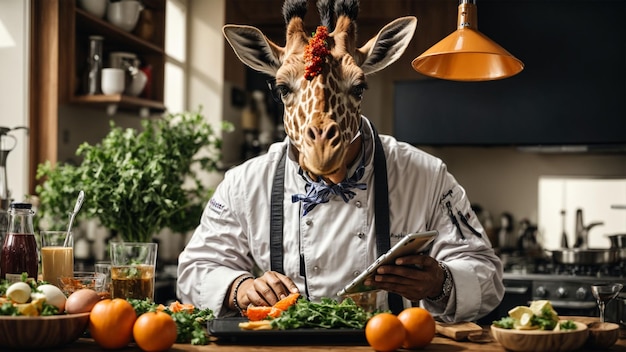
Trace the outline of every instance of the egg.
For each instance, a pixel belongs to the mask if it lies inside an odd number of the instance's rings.
[[[60,313],[65,310],[65,306],[67,298],[63,292],[56,286],[49,284],[44,284],[37,287],[38,290],[45,295],[46,303],[57,307]]]
[[[90,312],[95,304],[101,300],[101,298],[94,290],[90,289],[81,289],[72,293],[67,299],[65,305],[65,309],[68,314],[73,314]]]
[[[6,296],[14,302],[20,304],[27,303],[30,299],[31,293],[31,289],[30,285],[24,282],[15,282],[9,286],[6,292]]]

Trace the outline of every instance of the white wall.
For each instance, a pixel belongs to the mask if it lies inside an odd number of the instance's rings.
[[[28,126],[29,121],[28,100],[28,91],[29,63],[28,58],[29,42],[29,1],[19,0],[1,0],[0,5],[0,42],[9,39],[9,44],[0,43],[0,94],[0,126],[11,128],[22,126]],[[9,154],[7,162],[7,170],[8,188],[12,193],[12,197],[16,200],[22,200],[28,189],[28,146],[29,142],[27,133],[23,130],[11,132],[17,139],[17,145]]]

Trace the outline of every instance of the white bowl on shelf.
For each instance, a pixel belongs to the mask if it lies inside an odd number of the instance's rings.
[[[78,3],[80,8],[93,15],[99,18],[103,18],[106,13],[107,8],[108,0],[79,0]]]
[[[122,1],[108,3],[107,14],[107,20],[117,27],[130,33],[136,26],[141,12],[144,8],[141,2],[136,0],[126,0]]]

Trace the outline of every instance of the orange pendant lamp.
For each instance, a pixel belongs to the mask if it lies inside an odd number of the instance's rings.
[[[477,9],[475,0],[460,0],[458,8],[458,29],[436,44],[412,61],[412,67],[417,71],[425,75],[442,79],[458,81],[481,81],[496,80],[510,77],[522,71],[525,66],[522,62],[496,43],[477,30]]]

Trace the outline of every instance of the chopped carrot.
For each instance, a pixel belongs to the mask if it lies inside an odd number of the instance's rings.
[[[246,310],[246,314],[247,318],[251,321],[258,321],[266,319],[270,313],[272,311],[273,307],[265,306],[254,306],[250,305]]]
[[[271,309],[269,313],[268,312],[268,317],[274,318],[278,318],[282,313],[284,311],[276,307],[271,307]]]
[[[169,306],[169,310],[175,313],[183,311],[189,313],[193,313],[195,306],[192,304],[183,304],[178,301],[173,301]]]
[[[250,321],[258,321],[263,320],[268,318],[276,318],[280,316],[282,312],[288,309],[291,305],[295,304],[298,299],[300,295],[299,293],[293,293],[280,300],[272,306],[257,306],[251,305],[246,309],[245,314]]]
[[[284,311],[287,310],[289,307],[295,304],[300,296],[300,294],[298,293],[292,293],[280,300],[272,306]]]

